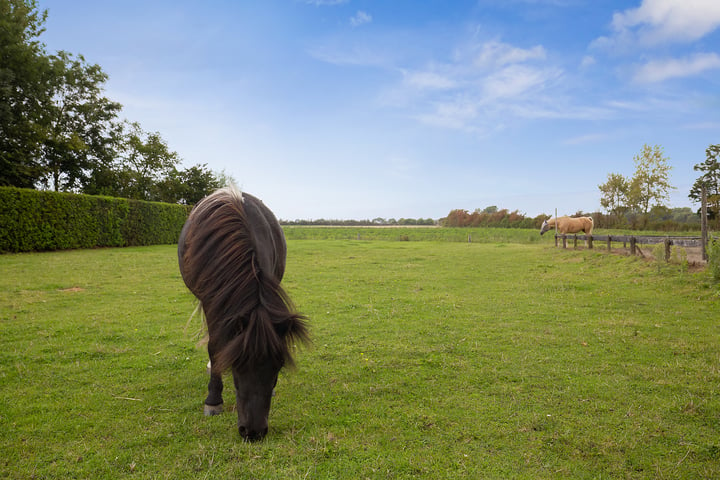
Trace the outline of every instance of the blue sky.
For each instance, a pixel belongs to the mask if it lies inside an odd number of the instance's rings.
[[[720,3],[716,0],[644,0],[622,1],[570,0],[373,0],[153,1],[39,0],[39,7],[50,11],[43,40],[51,53],[63,49],[100,65],[109,76],[106,95],[124,106],[122,117],[139,122],[145,131],[158,131],[187,166],[204,163],[235,178],[242,189],[262,198],[280,219],[441,218],[454,208],[473,210],[493,205],[531,215],[600,210],[598,187],[610,172],[633,175],[633,158],[645,144],[662,146],[672,168],[670,207],[694,206],[686,197],[709,145],[720,143]]]

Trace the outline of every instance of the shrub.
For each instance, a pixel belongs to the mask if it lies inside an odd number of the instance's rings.
[[[11,187],[0,187],[0,252],[19,252],[45,250],[161,244],[175,243],[190,208],[181,205],[134,201],[125,199],[30,190]]]

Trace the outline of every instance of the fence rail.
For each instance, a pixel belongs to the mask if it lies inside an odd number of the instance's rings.
[[[595,242],[605,242],[610,252],[612,243],[617,243],[621,242],[625,245],[629,243],[631,255],[635,255],[639,249],[637,245],[646,245],[665,244],[665,260],[669,261],[671,254],[671,246],[692,247],[702,247],[703,259],[707,261],[706,250],[706,244],[702,237],[679,236],[675,237],[665,236],[666,237],[654,236],[618,235],[577,235],[555,234],[555,247],[559,245],[561,239],[563,248],[567,248],[567,242],[570,238],[573,242],[573,247],[577,249],[577,241],[582,240],[586,242],[588,248],[592,249]]]

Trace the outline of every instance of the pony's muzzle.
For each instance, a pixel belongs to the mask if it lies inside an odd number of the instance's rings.
[[[247,442],[254,442],[263,440],[269,430],[267,426],[258,430],[252,430],[247,427],[241,424],[238,428],[239,433],[243,439]]]

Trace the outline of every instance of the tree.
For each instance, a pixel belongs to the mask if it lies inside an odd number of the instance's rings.
[[[621,216],[627,205],[627,198],[629,187],[629,181],[623,175],[615,173],[610,173],[606,183],[598,186],[602,194],[600,201],[601,206],[609,213],[616,216]]]
[[[649,213],[652,206],[664,206],[669,196],[669,191],[674,188],[669,182],[669,173],[672,167],[668,165],[666,156],[664,157],[662,148],[658,146],[651,147],[645,144],[642,149],[641,153],[634,157],[635,173],[630,182],[627,195],[628,207],[645,215]]]
[[[701,202],[702,191],[702,187],[705,186],[707,195],[708,215],[711,219],[715,219],[719,228],[720,226],[720,144],[710,145],[706,150],[706,161],[700,164],[697,164],[693,167],[695,171],[703,172],[703,175],[694,182],[689,194],[689,198],[697,203]]]
[[[161,200],[157,185],[161,180],[170,174],[179,162],[177,153],[169,150],[167,145],[158,132],[149,133],[142,130],[139,123],[125,123],[125,129],[120,147],[121,151],[117,180],[118,184],[119,196],[142,200]]]
[[[0,0],[0,184],[29,188],[39,188],[118,196],[147,200],[161,200],[192,204],[232,178],[224,173],[216,175],[204,165],[197,165],[182,171],[177,170],[179,159],[157,132],[144,132],[137,123],[119,123],[116,118],[122,106],[103,96],[103,87],[108,78],[99,65],[89,65],[81,55],[75,57],[63,50],[52,56],[47,55],[44,45],[38,39],[44,29],[48,11],[38,12],[37,0]]]
[[[54,81],[49,87],[52,92],[52,99],[46,110],[46,128],[40,161],[44,171],[40,181],[43,186],[58,191],[80,190],[89,180],[90,173],[95,168],[100,168],[115,156],[114,144],[117,115],[121,108],[121,104],[111,101],[102,95],[103,85],[108,77],[98,65],[87,65],[82,55],[75,58],[61,50],[52,60]]]
[[[40,175],[40,169],[36,162],[42,138],[43,114],[48,103],[50,96],[46,88],[46,80],[51,73],[51,66],[48,58],[45,54],[44,45],[37,40],[44,30],[43,26],[47,17],[47,11],[38,12],[36,0],[0,0],[0,185],[9,185],[28,188],[32,188]]]
[[[196,165],[184,170],[180,171],[174,168],[166,175],[166,177],[157,183],[158,193],[156,200],[171,203],[179,203],[189,205],[193,205],[199,202],[203,198],[222,186],[221,181],[216,174],[207,168],[207,164]]]
[[[463,209],[456,209],[451,211],[443,221],[443,226],[448,227],[463,227],[468,225],[470,219],[470,215],[468,211]]]

